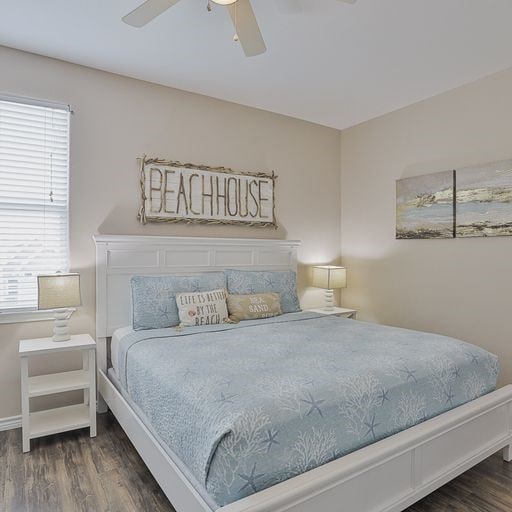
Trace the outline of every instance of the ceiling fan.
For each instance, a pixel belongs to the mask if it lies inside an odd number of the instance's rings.
[[[208,0],[207,4],[209,12],[211,9],[211,2],[220,5],[225,6],[228,10],[235,28],[235,33],[234,40],[239,41],[246,56],[251,57],[264,53],[267,50],[253,10],[251,5],[250,0]],[[121,19],[129,25],[139,28],[144,26],[180,1],[181,0],[146,0],[146,1]],[[358,0],[337,0],[342,2],[352,4]]]

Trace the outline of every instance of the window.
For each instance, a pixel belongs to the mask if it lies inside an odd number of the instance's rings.
[[[67,271],[69,267],[68,214],[69,154],[69,109],[65,107],[0,97],[0,315],[11,312],[36,310],[37,306],[37,275],[43,273],[53,273],[60,270]]]

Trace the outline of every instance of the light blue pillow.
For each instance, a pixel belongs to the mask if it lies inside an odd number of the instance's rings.
[[[133,330],[140,330],[173,327],[180,323],[176,301],[176,293],[187,292],[200,292],[226,288],[226,278],[223,272],[213,272],[196,276],[181,276],[177,275],[161,276],[132,276],[131,281]]]
[[[245,271],[229,269],[225,271],[227,282],[228,293],[239,295],[244,294],[267,293],[276,293],[280,294],[282,312],[287,313],[296,312],[301,310],[297,293],[296,280],[296,273],[292,271]]]

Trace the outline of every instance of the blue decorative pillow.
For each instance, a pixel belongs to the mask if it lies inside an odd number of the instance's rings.
[[[296,280],[296,273],[292,271],[245,271],[228,269],[225,272],[227,279],[227,285],[228,293],[237,295],[267,293],[276,293],[280,294],[282,312],[287,313],[296,312],[301,310],[297,293]]]
[[[226,288],[226,278],[223,272],[214,272],[195,276],[181,276],[177,275],[161,276],[135,276],[131,278],[133,320],[133,329],[138,330],[162,328],[175,326],[180,323],[176,299],[176,293],[189,292],[201,292]]]

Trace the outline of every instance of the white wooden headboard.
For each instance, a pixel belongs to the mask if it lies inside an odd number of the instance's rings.
[[[300,241],[257,239],[202,238],[184,237],[149,236],[98,235],[93,237],[96,244],[96,335],[98,346],[98,367],[105,371],[107,362],[106,349],[106,338],[111,336],[116,329],[131,324],[131,303],[130,280],[133,275],[193,274],[223,270],[227,268],[235,268],[249,270],[297,270],[297,251]]]

